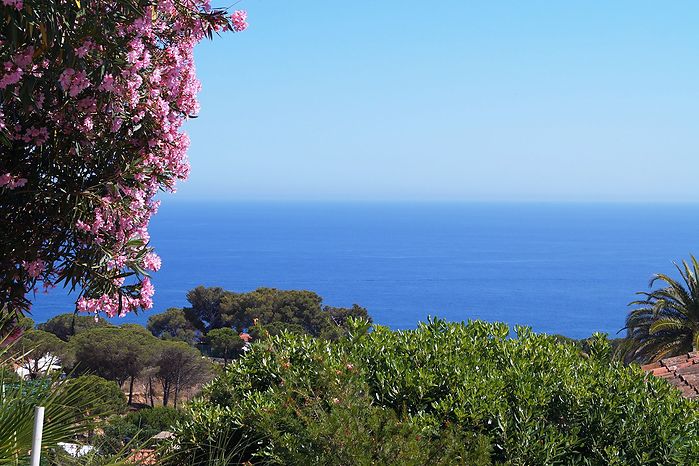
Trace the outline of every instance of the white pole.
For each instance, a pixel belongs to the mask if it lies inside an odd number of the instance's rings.
[[[41,447],[43,431],[44,413],[44,407],[37,406],[35,409],[35,417],[33,435],[32,447],[30,461],[30,466],[39,466],[40,464]]]

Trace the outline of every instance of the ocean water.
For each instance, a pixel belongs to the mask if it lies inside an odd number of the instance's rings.
[[[152,242],[163,259],[163,268],[153,277],[157,289],[154,309],[119,321],[145,323],[149,315],[174,306],[186,306],[185,292],[198,285],[217,286],[236,291],[249,291],[261,286],[317,291],[328,305],[347,306],[356,303],[366,307],[376,322],[394,328],[412,328],[429,315],[454,320],[480,319],[532,326],[533,330],[584,338],[597,330],[614,334],[623,327],[624,318],[636,291],[646,290],[653,272],[673,272],[672,263],[699,251],[699,205],[641,204],[525,204],[363,203],[196,203],[166,201],[151,225]],[[37,294],[31,316],[39,323],[60,312],[71,312],[75,298],[57,289],[46,295]]]

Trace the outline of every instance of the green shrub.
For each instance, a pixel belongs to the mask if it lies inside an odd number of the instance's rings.
[[[8,364],[4,365],[0,365],[0,385],[11,384],[15,384],[20,382],[21,378],[16,372],[12,366]]]
[[[189,406],[189,418],[177,425],[178,464],[208,464],[214,443],[237,460],[277,464],[474,464],[545,465],[556,464],[623,465],[694,464],[699,456],[699,415],[696,403],[685,399],[665,381],[647,376],[638,367],[627,367],[612,361],[610,345],[601,334],[589,340],[585,354],[573,344],[557,342],[554,337],[532,333],[528,328],[518,328],[516,338],[510,338],[507,325],[478,322],[459,324],[435,320],[412,331],[395,331],[377,326],[370,332],[358,321],[351,322],[350,336],[335,342],[287,333],[260,342],[205,389],[203,398]]]
[[[120,414],[126,411],[127,405],[127,401],[126,397],[116,382],[110,381],[95,375],[84,375],[67,380],[66,385],[69,390],[75,386],[85,386],[93,395],[94,400],[88,407],[89,413],[94,416],[108,416],[114,414]]]
[[[169,430],[179,421],[184,420],[185,416],[182,411],[167,407],[157,407],[153,408],[145,408],[135,412],[131,412],[124,416],[115,416],[109,419],[104,428],[104,433],[99,442],[105,450],[111,453],[118,452],[126,444],[130,443],[130,447],[137,448],[149,443],[153,436],[163,431]]]

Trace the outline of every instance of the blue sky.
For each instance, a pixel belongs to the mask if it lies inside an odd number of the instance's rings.
[[[248,10],[250,27],[245,33],[223,37],[197,47],[197,71],[203,84],[201,117],[186,124],[192,140],[190,181],[179,186],[178,199],[283,200],[614,201],[699,201],[696,176],[699,171],[699,2],[693,1],[444,1],[299,1],[243,0],[234,7]]]

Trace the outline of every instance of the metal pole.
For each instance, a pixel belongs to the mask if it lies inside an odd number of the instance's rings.
[[[44,407],[37,406],[35,409],[35,419],[34,423],[32,447],[30,461],[30,466],[40,466],[41,446],[43,432],[44,412]]]

